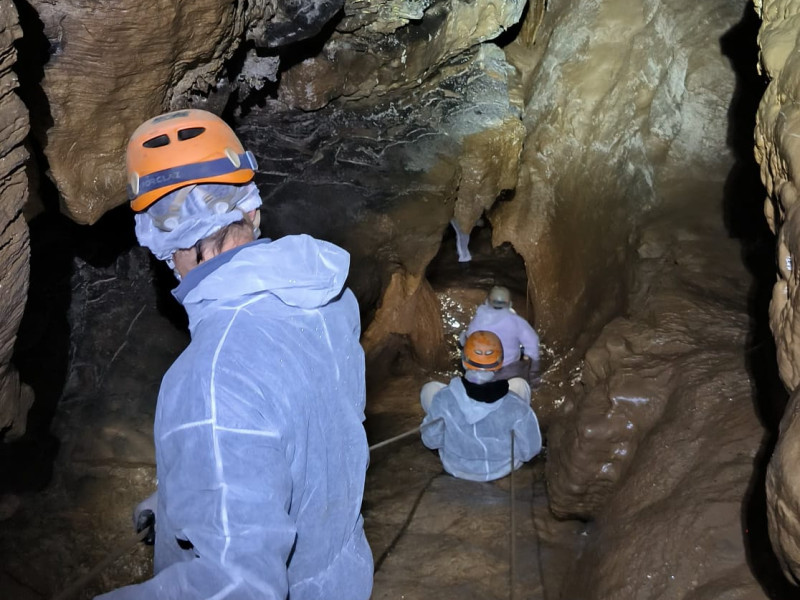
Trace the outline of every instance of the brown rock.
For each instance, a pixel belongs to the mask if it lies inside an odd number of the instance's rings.
[[[800,424],[798,420],[798,392],[792,396],[781,426],[781,435],[769,464],[766,482],[768,500],[768,512],[769,535],[786,577],[796,584],[800,583],[800,570],[798,566],[800,559],[800,544],[797,536],[800,529],[800,479],[798,475],[797,465],[800,460]]]
[[[450,0],[439,2],[424,2],[413,0],[396,2],[346,2],[344,18],[319,53],[300,62],[286,72],[280,87],[280,98],[288,107],[315,111],[336,98],[345,97],[350,100],[373,98],[401,90],[412,90],[430,78],[452,58],[465,54],[482,42],[496,37],[519,21],[525,3],[518,0],[499,2],[492,0],[465,2]]]
[[[262,230],[269,238],[303,231],[341,245],[352,254],[350,284],[366,309],[381,304],[379,311],[392,313],[369,331],[369,345],[380,346],[379,335],[389,342],[392,335],[406,336],[420,325],[400,322],[397,299],[416,291],[428,265],[437,253],[450,220],[456,217],[467,232],[499,195],[515,185],[524,131],[517,108],[510,103],[511,72],[500,49],[486,44],[441,71],[410,94],[391,94],[379,102],[335,102],[314,113],[286,109],[278,102],[269,103],[264,109],[254,109],[238,127],[245,144],[257,154],[261,167],[256,179],[265,201],[262,211]],[[430,363],[430,357],[441,353],[441,327],[434,335],[410,337],[414,353]],[[395,297],[384,296],[393,285],[408,290]],[[401,311],[404,318],[415,319],[413,312]]]
[[[575,407],[549,433],[547,475],[553,508],[560,514],[594,519],[587,527],[587,545],[566,581],[561,597],[587,599],[747,598],[788,597],[784,595],[766,595],[756,578],[769,557],[756,537],[760,531],[749,525],[759,492],[753,470],[765,433],[754,408],[743,349],[748,329],[746,290],[738,283],[748,275],[738,259],[737,243],[729,239],[711,210],[705,217],[684,207],[685,221],[660,221],[644,236],[649,248],[660,246],[665,252],[640,260],[628,318],[611,322],[587,355],[581,391],[567,401]]]
[[[800,216],[797,190],[800,183],[800,112],[798,108],[800,73],[796,22],[800,15],[800,4],[791,0],[755,0],[754,5],[762,20],[759,36],[761,69],[771,80],[759,106],[756,131],[756,157],[761,167],[761,176],[769,195],[765,203],[765,214],[770,227],[778,236],[777,261],[777,280],[774,285],[770,310],[770,325],[775,338],[780,376],[787,388],[795,393],[781,425],[780,438],[769,466],[767,481],[769,528],[771,541],[786,576],[796,583],[800,580],[800,494],[796,472],[797,450],[800,440],[797,424],[797,391],[800,381],[800,292],[797,258],[800,252]]]
[[[189,3],[177,3],[165,0],[99,3],[80,0],[66,0],[55,3],[38,0],[32,3],[39,13],[54,50],[45,70],[43,85],[51,110],[52,124],[43,143],[50,166],[50,174],[60,192],[64,211],[78,223],[93,223],[108,210],[126,201],[124,151],[129,136],[141,122],[166,110],[185,107],[192,92],[206,95],[215,88],[218,73],[237,46],[244,27],[244,5],[216,0],[200,0]]]
[[[733,158],[726,150],[726,124],[703,116],[726,114],[736,79],[717,40],[740,19],[741,7],[722,1],[689,3],[673,0],[631,4],[628,0],[605,1],[591,10],[579,0],[561,2],[531,5],[522,34],[505,49],[510,62],[519,71],[527,133],[515,195],[490,215],[497,243],[510,242],[525,261],[537,330],[562,352],[576,344],[584,350],[602,326],[623,307],[626,293],[624,273],[631,256],[625,252],[631,232],[651,208],[670,194],[666,187],[676,180],[723,181]]]
[[[422,277],[397,272],[392,275],[391,280],[383,296],[382,303],[369,326],[362,336],[362,343],[368,360],[380,349],[388,336],[393,335],[407,336],[413,348],[417,351],[420,362],[431,369],[442,364],[443,331],[438,300],[428,282]]]
[[[14,90],[17,86],[16,76],[11,69],[16,59],[14,41],[21,36],[15,7],[11,0],[0,0],[0,262],[3,266],[0,275],[0,394],[0,439],[9,440],[19,436],[25,431],[25,420],[33,399],[32,390],[19,382],[18,374],[10,363],[18,328],[25,304],[29,271],[29,243],[28,228],[21,212],[27,196],[27,179],[24,164],[28,156],[23,146],[24,139],[28,132],[28,112]]]

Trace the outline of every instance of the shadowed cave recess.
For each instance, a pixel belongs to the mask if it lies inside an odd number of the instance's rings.
[[[161,112],[196,106],[222,115],[257,158],[263,237],[306,233],[342,246],[352,256],[348,283],[359,301],[367,366],[367,435],[371,445],[414,428],[422,420],[419,387],[433,379],[445,382],[459,371],[457,338],[493,284],[511,289],[514,309],[535,327],[542,341],[542,379],[530,398],[545,439],[544,451],[512,476],[484,484],[454,479],[415,434],[372,452],[362,507],[375,563],[374,598],[503,598],[597,600],[800,599],[800,477],[796,474],[798,357],[795,309],[800,303],[795,254],[800,251],[795,170],[800,121],[794,49],[800,0],[298,0],[82,3],[70,0],[0,0],[0,311],[0,599],[51,599],[115,551],[121,556],[73,595],[84,598],[151,577],[153,548],[138,544],[127,551],[132,507],[156,488],[152,427],[160,378],[190,340],[184,311],[169,292],[177,284],[170,270],[137,245],[125,192],[124,145],[137,124]],[[455,227],[469,234],[470,261],[458,254]]]

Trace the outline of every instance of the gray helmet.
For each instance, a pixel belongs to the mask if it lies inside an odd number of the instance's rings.
[[[508,288],[501,286],[493,286],[488,295],[488,303],[494,308],[499,309],[511,307],[511,296]]]

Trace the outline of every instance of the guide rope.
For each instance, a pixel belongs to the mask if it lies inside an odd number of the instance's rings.
[[[511,431],[511,456],[510,487],[510,546],[509,569],[509,596],[510,600],[514,600],[515,562],[516,564],[516,538],[515,533],[516,529],[515,520],[515,497],[514,474],[515,435],[513,428]]]

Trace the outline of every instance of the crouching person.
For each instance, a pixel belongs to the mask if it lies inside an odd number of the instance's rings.
[[[462,359],[465,375],[453,378],[449,384],[431,382],[422,387],[421,402],[426,414],[421,426],[423,443],[429,448],[438,450],[444,469],[455,477],[476,481],[488,481],[504,477],[538,454],[541,449],[541,435],[536,417],[529,404],[530,388],[523,378],[495,379],[494,374],[502,367],[503,347],[496,334],[486,331],[477,331],[468,336],[464,345]],[[514,436],[514,460],[511,464],[511,435],[513,430]]]
[[[512,307],[511,294],[508,288],[501,286],[493,286],[489,292],[486,301],[476,309],[476,313],[466,330],[461,333],[460,341],[463,347],[467,335],[480,330],[494,332],[502,342],[504,356],[503,366],[496,378],[512,379],[518,377],[525,378],[530,385],[537,386],[539,382],[540,366],[540,346],[539,336],[527,321],[516,313]]]
[[[223,120],[205,111],[189,110],[169,113],[148,121],[135,131],[128,145],[129,192],[136,215],[136,237],[160,259],[167,261],[182,281],[173,293],[188,311],[191,342],[162,379],[154,425],[158,490],[141,508],[155,516],[155,574],[152,579],[105,594],[101,600],[217,599],[242,600],[366,600],[371,595],[373,564],[360,511],[369,452],[363,424],[365,400],[363,353],[359,343],[359,312],[354,295],[345,286],[350,256],[341,248],[305,235],[289,236],[273,241],[256,239],[261,198],[253,182],[255,162]]]

